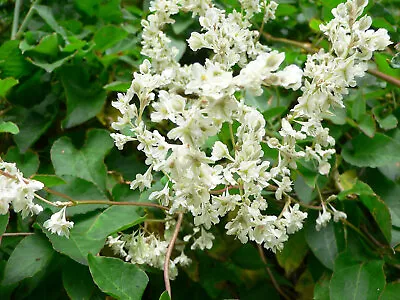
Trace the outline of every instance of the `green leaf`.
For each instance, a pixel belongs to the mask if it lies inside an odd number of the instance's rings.
[[[391,67],[388,61],[390,61],[391,58],[390,55],[383,53],[374,53],[374,60],[377,65],[379,70],[384,73],[393,77],[398,78],[400,77],[400,70],[391,68]]]
[[[79,150],[75,148],[70,139],[66,137],[62,137],[55,142],[54,143],[51,149],[51,157],[55,171],[58,176],[69,175],[78,177],[94,183],[102,190],[106,190],[106,178],[107,174],[106,167],[104,163],[104,157],[113,146],[113,142],[108,131],[100,129],[95,129],[88,132],[85,145]]]
[[[93,299],[95,294],[99,294],[100,292],[97,287],[94,283],[92,278],[88,267],[77,263],[73,261],[69,261],[63,268],[62,273],[62,278],[64,287],[67,293],[71,300],[89,300]]]
[[[347,142],[342,151],[342,156],[344,160],[353,165],[360,167],[371,167],[373,168],[395,163],[400,161],[400,143],[394,139],[386,135],[377,132],[374,137],[370,138],[362,134]]]
[[[57,22],[53,15],[51,8],[43,5],[34,4],[32,7],[40,16],[55,32],[59,34],[63,37],[66,42],[67,40],[67,35],[63,27],[60,26]]]
[[[313,300],[330,300],[329,294],[330,290],[329,292],[330,277],[325,274],[321,277],[315,285],[314,290]]]
[[[396,117],[392,114],[390,115],[389,115],[383,119],[378,120],[378,122],[381,128],[385,130],[389,130],[397,127],[398,123],[398,121]]]
[[[306,223],[305,230],[305,237],[308,244],[310,248],[313,253],[323,265],[329,269],[333,270],[335,259],[338,253],[337,243],[334,228],[333,222],[329,222],[327,226],[323,228],[318,232],[315,227],[315,223],[314,219]]]
[[[106,90],[109,91],[122,92],[126,92],[129,87],[130,87],[131,83],[132,82],[118,81],[114,81],[102,87]]]
[[[31,62],[33,64],[43,69],[47,72],[50,73],[54,71],[56,69],[60,67],[66,62],[76,55],[76,52],[56,61],[50,63],[45,61],[39,60],[33,60],[32,58],[28,57],[27,60]]]
[[[256,108],[260,110],[262,113],[268,110],[270,107],[264,93],[260,96],[255,96],[250,93],[251,92],[246,92],[245,97],[244,99],[246,104]],[[278,108],[274,108],[278,111],[272,110],[273,114],[279,115],[280,111],[279,107],[276,107]]]
[[[384,201],[388,207],[390,212],[393,226],[400,227],[400,203],[399,199],[400,191],[400,184],[392,181],[386,180],[382,177],[374,181],[374,189]]]
[[[394,282],[392,283],[388,283],[385,288],[379,299],[380,300],[391,300],[398,299],[400,294],[400,283],[398,282]]]
[[[97,217],[97,214],[93,214],[89,216],[86,216],[74,221],[74,227],[70,230],[70,234],[69,238],[50,233],[48,230],[43,227],[43,222],[49,217],[43,213],[38,216],[38,223],[43,232],[44,232],[50,241],[54,249],[59,252],[66,255],[81,264],[87,265],[87,255],[90,253],[97,254],[101,249],[105,243],[105,239],[95,239],[88,237],[87,232]]]
[[[7,77],[9,78],[1,79],[0,80],[0,98],[3,97],[5,97],[7,93],[11,88],[19,83],[20,82],[16,79],[12,77]]]
[[[353,300],[354,299],[377,300],[385,285],[385,276],[383,270],[383,266],[384,262],[379,260],[357,261],[355,257],[348,253],[343,253],[338,256],[335,262],[334,272],[330,284],[330,295],[331,299]]]
[[[366,135],[371,138],[373,138],[375,134],[376,130],[376,126],[374,118],[370,115],[368,114],[364,114],[362,117],[361,115],[358,125],[361,131]]]
[[[184,18],[179,18],[177,21],[172,24],[171,25],[172,28],[175,34],[178,35],[186,31],[194,22],[194,18],[188,18],[182,19]]]
[[[148,279],[146,273],[136,266],[130,263],[126,263],[119,259],[106,257],[97,257],[89,254],[88,257],[90,271],[95,282],[102,291],[118,299],[134,300],[136,299],[140,300],[147,285]]]
[[[24,175],[24,177],[29,177],[35,173],[36,173],[39,167],[39,159],[38,154],[32,151],[28,151],[24,153],[20,153],[18,149],[15,147],[11,147],[8,151],[5,156],[5,160],[9,162],[13,162],[17,164],[17,166]]]
[[[354,120],[359,121],[360,121],[360,118],[364,116],[366,113],[366,102],[365,98],[361,92],[361,90],[357,90],[357,91],[353,93],[355,100],[354,98],[353,104],[351,109],[351,113]]]
[[[391,229],[392,225],[390,212],[385,202],[380,199],[371,188],[370,186],[361,181],[357,181],[355,185],[351,189],[343,191],[338,195],[338,199],[342,200],[346,199],[347,195],[358,195],[361,202],[366,206],[389,243],[390,243],[391,239]]]
[[[47,240],[42,236],[35,234],[24,238],[17,246],[12,253],[6,265],[2,285],[10,285],[32,276],[45,269],[50,262],[54,254],[54,252]]]
[[[90,16],[95,16],[101,20],[111,22],[122,23],[123,19],[122,18],[122,14],[120,4],[121,0],[109,0],[105,1],[93,0],[79,1],[81,0],[75,0],[74,3],[78,9],[84,12]],[[126,7],[128,8],[135,7],[130,5]]]
[[[309,22],[309,26],[313,31],[317,32],[317,33],[321,31],[319,27],[323,22],[321,21],[323,20],[312,18]]]
[[[45,186],[49,188],[59,185],[66,184],[66,181],[63,179],[57,176],[53,175],[47,175],[39,174],[41,175],[36,175],[31,178],[33,179],[42,182]]]
[[[380,127],[385,130],[389,130],[397,127],[398,121],[396,117],[392,114],[386,112],[387,109],[383,106],[377,106],[372,109],[372,111]]]
[[[276,257],[279,264],[285,271],[289,275],[299,268],[303,261],[308,251],[308,246],[306,242],[304,234],[304,229],[290,236],[288,241],[286,242],[284,247],[282,251],[277,252]],[[297,251],[293,251],[294,248]]]
[[[25,59],[22,54],[19,48],[19,40],[10,40],[12,41],[7,41],[3,43],[0,47],[0,72],[2,75],[2,77],[13,77],[16,79],[20,78],[31,73],[33,68]]]
[[[270,108],[263,112],[263,115],[266,120],[270,120],[277,117],[281,116],[287,109],[287,107],[283,106],[280,106],[276,107]]]
[[[54,57],[58,54],[59,50],[58,43],[58,38],[57,33],[53,33],[43,37],[37,45],[31,45],[25,40],[21,41],[19,47],[23,53],[27,51],[28,51]]]
[[[0,121],[0,134],[1,132],[5,132],[9,133],[14,134],[14,135],[19,133],[19,129],[17,125],[12,122],[8,121],[9,122]]]
[[[80,178],[69,176],[64,176],[66,184],[60,185],[52,188],[56,191],[69,196],[70,197],[75,200],[108,200],[107,196],[93,183]],[[68,215],[73,216],[77,214],[82,214],[102,208],[108,207],[106,205],[98,204],[84,204],[68,208]],[[66,200],[53,194],[49,194],[48,200],[55,202],[56,201],[66,201]],[[54,213],[57,209],[53,207],[49,207]]]
[[[313,198],[314,192],[315,194],[315,189],[309,186],[306,181],[305,177],[302,176],[302,175],[298,175],[294,183],[294,189],[299,199],[300,200],[306,204],[311,202]],[[316,175],[312,181],[313,182],[315,183],[317,179],[318,175]]]
[[[82,123],[92,118],[101,111],[102,108],[106,99],[106,93],[98,83],[91,83],[89,80],[89,76],[87,72],[84,68],[84,66],[71,66],[69,67],[63,67],[60,73],[62,83],[64,87],[67,101],[67,115],[62,124],[67,128],[73,127]]]
[[[110,235],[119,231],[121,231],[143,222],[147,218],[139,216],[140,207],[130,206],[111,206],[100,214],[96,219],[96,221],[92,224],[87,233],[89,237],[96,239],[105,238]]]
[[[398,52],[391,60],[391,67],[395,69],[400,69],[400,52]]]
[[[168,291],[165,291],[160,295],[159,300],[169,300],[171,299],[168,293]]]
[[[374,17],[372,20],[372,26],[375,28],[381,28],[385,29],[390,32],[396,32],[396,30],[385,18],[381,17]]]
[[[110,48],[116,44],[120,41],[127,37],[128,34],[123,28],[112,25],[107,25],[97,30],[93,38],[94,41],[96,45],[95,45],[94,49],[98,51],[102,51],[102,52]]]
[[[240,247],[232,253],[232,261],[238,266],[242,268],[252,270],[256,270],[264,267],[264,265],[261,259],[257,249],[252,245],[250,244],[245,244]]]
[[[172,38],[173,37],[169,37],[171,41],[171,48],[175,47],[178,51],[177,55],[175,56],[175,60],[178,61],[181,59],[185,52],[187,47],[187,43],[184,41]]]
[[[6,231],[9,220],[9,216],[10,216],[9,212],[6,213],[8,214],[0,215],[0,235],[1,235]]]
[[[280,16],[287,16],[295,14],[298,10],[295,6],[288,4],[280,4],[277,9],[275,14],[277,17]]]
[[[400,244],[400,230],[398,230],[394,227],[392,227],[392,240],[390,246],[398,251],[400,250],[400,249],[396,249]]]
[[[17,107],[10,111],[7,115],[13,116],[13,121],[19,126],[20,130],[19,134],[14,136],[13,138],[21,152],[24,152],[45,133],[52,123],[55,118],[57,114],[57,107],[53,104],[57,99],[55,96],[50,94],[46,98],[45,100],[37,105],[29,109],[21,107]]]

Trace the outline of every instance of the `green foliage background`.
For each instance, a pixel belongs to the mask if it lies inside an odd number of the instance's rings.
[[[148,1],[108,0],[21,1],[19,29],[11,40],[15,1],[0,0],[0,154],[5,161],[15,162],[25,175],[44,182],[47,186],[78,200],[88,199],[126,201],[147,201],[148,193],[141,194],[129,190],[127,182],[146,169],[143,158],[133,144],[118,152],[109,136],[110,125],[117,117],[117,112],[110,105],[118,92],[124,92],[129,87],[132,75],[144,58],[140,54],[141,19],[148,14]],[[216,241],[212,250],[188,253],[194,262],[172,282],[174,299],[218,299],[229,298],[252,299],[281,299],[277,287],[291,299],[400,299],[400,132],[398,128],[400,92],[398,87],[368,73],[345,99],[346,109],[338,110],[326,122],[337,143],[337,152],[331,177],[319,176],[313,166],[299,164],[295,179],[295,197],[309,207],[318,202],[317,185],[323,194],[339,193],[339,207],[349,215],[346,222],[332,223],[320,232],[315,230],[316,213],[311,209],[304,229],[290,238],[284,250],[276,255],[265,253],[266,261],[262,260],[254,244],[245,245],[224,234],[223,224],[215,229]],[[103,205],[84,205],[68,209],[69,216],[75,223],[70,239],[42,232],[44,222],[54,209],[50,206],[37,218],[22,219],[15,214],[0,216],[0,232],[31,232],[35,234],[24,237],[2,237],[0,251],[0,299],[105,299],[106,295],[121,299],[151,299],[157,299],[165,289],[160,271],[141,268],[114,258],[93,256],[100,252],[103,256],[113,256],[109,249],[103,247],[107,235],[122,231],[129,232],[145,220],[143,216],[160,219],[161,213],[155,209],[116,206],[107,208]],[[317,26],[333,17],[329,11],[342,1],[281,0],[277,13],[277,20],[265,25],[264,32],[272,34],[262,36],[260,40],[285,53],[287,63],[304,64],[308,48],[329,47]],[[278,89],[267,89],[261,97],[248,97],[246,102],[257,107],[266,116],[268,132],[278,131],[281,117],[288,113],[299,93]],[[400,1],[371,1],[366,12],[373,17],[373,27],[387,29],[394,44],[399,41]],[[186,49],[185,40],[198,25],[189,15],[179,14],[174,25],[166,31],[181,52],[181,63],[190,63],[200,58]],[[373,68],[394,78],[400,79],[400,56],[393,47],[384,53],[375,54]],[[220,1],[219,5],[229,10],[239,7],[235,0]],[[229,132],[223,132],[217,137],[223,141],[229,139]],[[282,40],[276,37],[299,41],[304,47]],[[51,201],[62,200],[54,195],[42,193]],[[253,23],[255,28],[260,27],[262,16]],[[273,157],[273,153],[265,149],[266,157]]]

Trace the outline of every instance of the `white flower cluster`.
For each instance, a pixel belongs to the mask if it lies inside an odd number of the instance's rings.
[[[6,214],[8,211],[11,204],[16,213],[20,212],[23,218],[24,218],[30,215],[38,215],[43,209],[41,206],[33,202],[35,192],[41,190],[44,186],[41,182],[34,180],[29,180],[24,178],[22,173],[18,169],[15,163],[9,163],[5,162],[0,159],[0,171],[4,171],[0,175],[0,214]]]
[[[164,263],[169,241],[168,237],[165,235],[166,240],[161,240],[154,234],[146,234],[142,231],[138,231],[130,235],[119,235],[116,237],[109,236],[106,243],[113,251],[117,255],[132,263],[141,265],[145,264],[152,267],[163,270],[164,268]],[[169,261],[169,275],[170,279],[175,279],[178,274],[177,265],[186,266],[190,264],[191,260],[185,254],[181,248],[181,252],[180,255]]]
[[[210,1],[156,0],[151,2],[151,15],[143,23],[143,54],[149,57],[141,66],[126,94],[119,94],[113,105],[122,115],[112,126],[121,133],[112,134],[118,148],[122,149],[126,142],[138,141],[138,150],[145,152],[148,169],[143,175],[138,174],[130,186],[141,190],[152,187],[153,172],[162,172],[169,181],[162,190],[151,194],[150,198],[170,207],[170,213],[189,212],[194,216],[195,233],[202,232],[191,247],[203,249],[212,247],[213,234],[206,232],[230,212],[230,220],[226,225],[227,233],[238,237],[242,243],[252,240],[273,251],[280,250],[290,234],[302,228],[307,213],[301,212],[298,204],[291,206],[289,197],[280,216],[267,215],[267,202],[261,192],[268,187],[275,189],[275,197],[279,200],[292,191],[291,170],[296,168],[296,163],[299,159],[314,160],[318,162],[320,174],[328,174],[330,167],[328,160],[334,152],[334,140],[320,123],[332,104],[341,104],[341,98],[347,87],[355,85],[354,77],[364,75],[365,68],[366,50],[357,43],[368,38],[368,51],[383,49],[389,42],[383,31],[371,32],[357,20],[364,4],[360,5],[360,1],[349,1],[336,9],[334,20],[323,28],[332,44],[351,35],[346,54],[320,52],[309,57],[303,74],[311,80],[306,80],[302,89],[303,93],[291,114],[282,120],[281,139],[265,137],[265,120],[261,113],[244,103],[243,94],[248,92],[258,95],[262,94],[263,87],[273,85],[295,90],[302,86],[303,71],[294,64],[280,69],[286,54],[273,51],[258,42],[258,32],[250,29],[249,17],[260,11],[262,6],[267,7],[266,13],[271,15],[277,4],[260,5],[259,1],[242,1],[243,13],[234,11],[230,13],[216,7]],[[213,54],[203,65],[198,63],[181,66],[175,58],[177,50],[170,46],[170,40],[162,30],[164,26],[174,22],[173,16],[180,11],[191,12],[199,17],[202,32],[193,32],[188,40],[189,47],[194,51],[204,48],[211,50]],[[232,147],[219,141],[214,143],[210,157],[204,149],[205,141],[219,133],[224,124],[230,128]],[[168,124],[170,129],[165,137],[156,130],[148,130],[142,117],[145,109],[149,110],[151,122]],[[265,160],[261,145],[266,139],[268,147],[279,149],[277,163],[273,165]],[[302,150],[297,146],[297,141],[311,138],[313,142]],[[342,6],[346,8],[347,19],[342,18]],[[239,123],[239,127],[233,131],[233,122]],[[223,192],[215,194],[222,188]]]
[[[300,158],[317,161],[320,174],[329,174],[330,166],[328,161],[335,152],[333,148],[335,141],[329,134],[329,130],[323,127],[321,122],[326,114],[331,114],[330,107],[344,107],[342,100],[344,95],[348,94],[348,87],[356,87],[356,77],[363,77],[368,67],[367,62],[372,56],[374,51],[384,49],[391,43],[387,31],[383,29],[376,30],[369,29],[373,20],[368,16],[360,17],[368,3],[368,0],[349,0],[345,3],[340,4],[332,12],[335,18],[326,25],[321,25],[320,28],[332,45],[332,50],[327,53],[322,49],[317,53],[308,56],[304,72],[304,76],[309,78],[304,81],[304,85],[301,89],[303,93],[289,116],[282,121],[282,129],[280,133],[284,140],[280,144],[276,138],[269,139],[268,145],[273,148],[278,148],[282,157],[283,165],[289,165],[295,168],[295,161]],[[305,139],[310,136],[313,140],[313,147],[306,146],[305,151],[296,151],[296,141]],[[299,131],[293,130],[288,121],[302,125]]]
[[[0,214],[7,214],[11,204],[13,209],[16,213],[20,212],[23,218],[39,214],[43,209],[43,207],[33,202],[36,192],[44,188],[43,182],[24,178],[22,172],[17,168],[15,163],[11,163],[5,162],[0,159]],[[44,222],[43,226],[53,233],[56,233],[61,236],[69,237],[69,229],[73,227],[73,222],[66,221],[65,212],[66,207],[64,206],[59,212],[52,215],[50,219]]]

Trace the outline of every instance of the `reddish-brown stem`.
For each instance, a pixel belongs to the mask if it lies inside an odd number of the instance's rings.
[[[136,206],[149,207],[153,207],[165,210],[169,210],[169,208],[158,204],[153,203],[141,202],[122,202],[103,200],[80,200],[78,201],[64,194],[50,189],[45,187],[44,190],[65,199],[69,200],[69,202],[64,204],[66,205],[64,206],[75,206],[85,204],[96,204],[115,205]],[[18,179],[14,176],[8,173],[1,170],[0,169],[0,174],[9,178],[17,180]],[[34,195],[37,197],[42,200],[46,202],[51,202],[43,198],[38,195]],[[27,179],[23,179],[25,183],[28,183]],[[63,205],[59,205],[55,204],[55,205],[59,206]]]
[[[74,199],[69,196],[57,191],[51,189],[47,187],[44,187],[44,190],[49,193],[60,197],[72,202],[74,202]]]
[[[164,210],[169,210],[169,208],[158,204],[153,203],[141,202],[125,202],[101,200],[76,200],[69,205],[69,206],[73,206],[85,204],[101,204],[110,205],[131,206],[136,206],[149,207],[153,207],[158,208]]]
[[[210,194],[214,195],[218,195],[223,193],[227,190],[233,189],[237,189],[240,187],[237,185],[231,185],[233,186],[228,186],[222,189],[216,190],[214,190],[210,191]]]
[[[400,79],[398,79],[396,78],[379,71],[375,69],[368,69],[368,73],[384,80],[398,87],[400,87]]]
[[[0,236],[3,237],[21,236],[26,236],[33,235],[36,233],[30,232],[17,232],[13,233],[4,233]]]
[[[179,213],[177,223],[172,237],[168,246],[167,251],[164,262],[164,279],[165,287],[169,295],[170,299],[172,299],[171,286],[170,287],[169,274],[169,264],[171,255],[181,226],[183,217],[183,213]]]
[[[288,300],[292,299],[287,295],[286,295],[284,291],[281,289],[274,276],[271,270],[268,266],[266,258],[263,250],[261,245],[257,244],[258,248],[259,254],[265,266],[267,272],[269,276],[274,287],[277,291],[284,299]]]

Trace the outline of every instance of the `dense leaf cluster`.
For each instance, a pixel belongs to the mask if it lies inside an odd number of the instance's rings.
[[[193,262],[171,283],[175,299],[220,299],[224,298],[261,299],[267,295],[272,299],[393,299],[400,294],[400,132],[398,128],[399,110],[399,53],[393,48],[375,55],[372,69],[344,99],[346,108],[336,110],[325,122],[336,141],[336,155],[330,176],[322,176],[312,163],[298,163],[292,197],[300,201],[311,217],[307,221],[305,228],[291,237],[283,250],[275,255],[271,252],[260,253],[252,243],[244,245],[224,233],[223,224],[215,229],[214,247],[210,250],[187,253]],[[148,1],[120,0],[14,1],[0,0],[0,157],[6,161],[15,162],[24,175],[40,181],[57,193],[43,191],[41,195],[54,202],[66,195],[74,200],[134,201],[147,202],[151,191],[140,194],[130,190],[127,183],[146,170],[143,157],[133,143],[120,152],[116,149],[110,136],[111,123],[117,119],[117,112],[110,106],[117,92],[125,92],[144,57],[140,55],[141,20],[148,14]],[[106,295],[122,299],[157,299],[165,289],[161,272],[150,268],[143,269],[115,258],[111,250],[104,246],[107,236],[119,232],[133,232],[140,226],[154,232],[161,231],[155,221],[165,216],[156,208],[130,206],[84,205],[68,208],[68,214],[75,224],[69,239],[51,234],[43,228],[43,223],[57,208],[44,204],[45,211],[37,217],[23,219],[15,213],[0,216],[1,245],[0,250],[0,299],[105,299]],[[282,0],[276,12],[276,20],[265,25],[260,39],[271,47],[286,52],[287,63],[304,64],[307,54],[328,45],[317,26],[332,19],[331,9],[343,1]],[[271,133],[279,131],[281,118],[291,109],[299,93],[278,88],[268,88],[261,97],[246,95],[246,102],[261,111],[267,121],[266,130]],[[208,55],[207,51],[195,53],[185,47],[191,30],[198,30],[190,15],[178,14],[175,23],[165,30],[179,51],[180,63],[203,61]],[[373,18],[373,27],[387,29],[393,42],[399,41],[399,0],[370,1],[367,11]],[[338,206],[349,218],[316,231],[315,224],[320,195],[338,194]],[[209,141],[209,148],[217,139],[226,143],[230,140],[229,127],[224,127],[220,134]],[[227,10],[240,9],[237,0],[220,1],[219,5]],[[264,152],[267,159],[277,156],[275,152],[265,146]],[[282,209],[279,202],[271,201],[270,208],[277,211]],[[253,28],[261,28],[262,15],[256,17]],[[155,188],[161,189],[164,183],[159,177]],[[15,9],[20,19],[15,29]],[[156,128],[161,132],[168,130],[166,125]],[[167,299],[169,295],[163,294],[160,299]],[[19,232],[28,236],[14,236]]]

